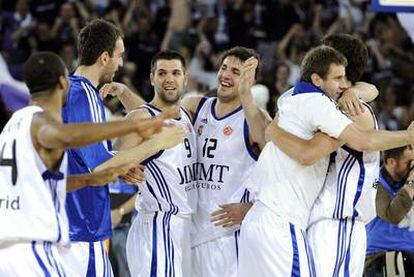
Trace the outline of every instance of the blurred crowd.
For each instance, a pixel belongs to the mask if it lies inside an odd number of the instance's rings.
[[[261,54],[262,63],[258,84],[253,90],[258,100],[273,116],[277,109],[275,104],[279,95],[298,81],[301,60],[310,48],[319,44],[322,36],[333,33],[348,33],[358,36],[367,44],[370,55],[363,80],[375,84],[380,91],[380,95],[374,104],[382,129],[404,129],[414,117],[414,105],[411,101],[414,93],[414,45],[394,14],[374,13],[370,10],[369,1],[361,0],[137,0],[88,0],[84,1],[32,0],[0,1],[0,51],[10,73],[7,77],[17,84],[18,91],[22,74],[22,63],[35,51],[51,50],[59,54],[72,72],[76,66],[76,41],[78,32],[87,21],[93,18],[102,17],[113,22],[124,31],[126,52],[123,69],[116,77],[149,101],[153,95],[149,81],[150,61],[152,56],[161,49],[174,49],[183,54],[187,60],[191,79],[187,93],[213,93],[217,84],[216,75],[218,57],[222,51],[236,45],[254,48]],[[6,86],[1,72],[0,95],[4,95]],[[116,112],[119,106],[109,103],[112,110]]]

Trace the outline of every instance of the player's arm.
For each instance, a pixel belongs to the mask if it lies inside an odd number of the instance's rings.
[[[196,111],[197,111],[200,105],[202,105],[202,103],[204,103],[207,98],[201,95],[189,95],[191,96],[186,96],[181,100],[181,104],[191,116],[192,120],[194,120]]]
[[[116,227],[121,223],[123,216],[128,214],[134,211],[135,210],[135,206],[136,198],[139,197],[138,192],[119,207],[115,209],[111,210],[111,216],[112,228]]]
[[[352,148],[358,151],[375,151],[384,150],[401,147],[407,145],[414,143],[414,123],[411,123],[408,129],[403,131],[397,131],[369,130],[365,130],[358,126],[357,124],[353,123],[346,127],[340,135],[340,140],[344,141]]]
[[[47,113],[37,113],[32,122],[31,133],[32,131],[32,138],[43,147],[48,149],[65,148],[70,148],[79,147],[130,133],[135,133],[141,137],[148,137],[161,128],[163,119],[163,116],[139,121],[134,121],[124,120],[105,123],[85,123],[63,124],[55,119]]]
[[[254,85],[255,75],[256,69],[258,65],[258,60],[253,57],[246,60],[243,64],[240,74],[240,78],[238,90],[239,96],[249,128],[249,137],[252,142],[258,144],[261,150],[263,148],[266,142],[265,139],[265,129],[267,125],[271,122],[271,119],[267,112],[261,109],[255,104],[251,90],[253,83]]]
[[[277,121],[273,121],[266,129],[266,139],[273,142],[276,145],[287,155],[302,165],[311,165],[315,163],[320,159],[328,155],[341,146],[341,142],[321,132],[316,133],[312,139],[308,140],[302,139],[284,130],[277,125]]]
[[[136,166],[135,162],[115,167],[107,168],[104,170],[95,170],[94,172],[90,173],[74,175],[67,176],[67,193],[75,190],[81,189],[87,186],[98,186],[105,185],[115,180],[119,176],[127,174],[130,169]]]
[[[121,103],[128,112],[136,109],[141,105],[145,103],[146,103],[145,100],[135,93],[124,84],[116,82],[112,82],[108,84],[106,84],[100,89],[100,93],[104,99],[107,95],[111,95],[118,98]]]
[[[122,150],[118,152],[115,156],[98,166],[97,166],[95,170],[106,170],[107,168],[116,167],[120,165],[133,162],[138,163],[150,157],[160,151],[166,149],[173,147],[178,144],[182,142],[186,136],[185,130],[177,125],[172,126],[168,126],[162,127],[162,129],[159,133],[155,134],[150,138],[143,141],[138,145],[132,148]]]
[[[363,105],[360,100],[360,99],[366,102],[370,102],[374,100],[379,94],[378,89],[373,85],[368,83],[362,82],[357,82],[356,84],[344,91],[341,97],[339,98],[338,103],[342,110],[346,113],[351,116],[355,116],[361,114],[365,110]]]

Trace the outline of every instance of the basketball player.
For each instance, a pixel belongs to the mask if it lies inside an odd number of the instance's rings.
[[[57,55],[51,52],[38,52],[30,57],[24,68],[25,80],[31,94],[31,105],[16,112],[4,128],[0,136],[0,222],[2,222],[0,230],[0,276],[72,276],[62,264],[64,259],[59,255],[65,251],[62,247],[69,245],[68,224],[65,208],[67,157],[64,153],[64,147],[78,147],[133,132],[145,137],[151,135],[161,124],[162,118],[141,122],[130,122],[124,121],[96,124],[89,123],[79,124],[62,124],[61,109],[66,100],[68,86],[67,71],[63,62]],[[95,186],[111,181],[121,174],[125,174],[131,166],[127,165],[114,168],[107,167],[104,171],[99,171],[88,174],[70,176],[67,180],[69,190],[81,188],[87,184]]]
[[[250,49],[242,47],[235,47],[225,52],[222,56],[218,76],[219,86],[217,90],[217,98],[185,98],[184,103],[194,115],[194,125],[198,135],[198,179],[197,185],[198,191],[198,208],[193,220],[195,224],[195,229],[193,237],[193,276],[236,276],[237,272],[238,238],[238,226],[231,228],[216,226],[210,215],[224,204],[234,202],[239,202],[236,207],[237,210],[245,210],[251,206],[251,194],[241,186],[255,163],[260,149],[264,144],[264,131],[266,124],[270,121],[266,113],[260,110],[254,103],[250,90],[254,82],[258,69],[259,57],[257,53]],[[220,215],[213,220],[220,220]]]
[[[312,206],[322,187],[328,168],[328,155],[310,166],[302,165],[286,155],[295,144],[287,143],[279,148],[270,141],[263,150],[256,167],[247,181],[247,187],[257,194],[256,201],[241,225],[239,276],[250,276],[254,274],[264,276],[314,276],[314,267],[305,232]],[[279,99],[279,127],[303,139],[309,139],[319,130],[359,151],[370,151],[391,148],[412,143],[414,136],[412,125],[408,131],[393,132],[366,130],[354,123],[338,110],[332,99],[337,99],[347,87],[345,76],[346,59],[342,54],[330,47],[320,46],[309,51],[303,60],[301,81]]]
[[[63,111],[63,120],[68,123],[87,122],[105,122],[104,104],[97,88],[112,81],[115,73],[123,63],[122,58],[124,48],[121,31],[112,24],[100,19],[89,22],[79,33],[78,44],[79,66],[74,75],[70,77],[70,86],[67,101]],[[65,259],[70,264],[79,269],[79,276],[104,276],[112,272],[108,258],[101,242],[111,236],[110,207],[108,186],[96,187],[89,186],[67,194],[66,207],[70,225],[70,238],[73,243],[70,251]],[[68,160],[69,174],[78,174],[93,171],[99,165],[113,157],[111,141],[104,141],[85,147],[68,150]],[[141,179],[133,169],[121,177],[130,184],[135,183]]]
[[[195,183],[196,161],[197,156],[196,137],[192,124],[191,118],[184,108],[180,107],[175,119],[170,120],[169,124],[179,126],[188,132],[183,142],[172,148],[158,153],[148,159],[143,163],[146,167],[146,181],[141,187],[141,195],[137,199],[136,206],[138,214],[133,223],[129,232],[127,242],[127,256],[129,268],[132,276],[196,276],[191,273],[191,243],[190,239],[191,223],[191,217],[196,208],[197,194]],[[187,84],[188,77],[184,58],[177,52],[163,51],[156,54],[152,59],[150,77],[151,83],[154,88],[154,98],[150,103],[142,105],[136,110],[128,114],[127,119],[144,119],[156,116],[169,107],[180,104],[180,99]],[[128,149],[138,144],[141,140],[132,134],[119,140],[118,149]]]
[[[378,177],[380,156],[378,151],[370,152],[361,152],[354,150],[347,146],[339,147],[341,143],[337,142],[339,149],[330,149],[328,145],[335,145],[334,141],[332,144],[324,143],[318,146],[319,150],[308,149],[317,155],[311,158],[316,161],[333,151],[331,155],[331,162],[324,186],[313,206],[309,221],[308,237],[315,263],[316,276],[333,276],[350,274],[350,276],[362,276],[365,258],[366,242],[365,224],[375,216],[375,192],[373,185]],[[367,47],[358,39],[349,35],[337,34],[324,38],[323,43],[332,47],[344,54],[348,61],[348,65],[346,69],[347,79],[350,86],[356,83],[362,75],[368,55]],[[363,129],[370,130],[377,129],[377,123],[371,108],[368,104],[361,102],[365,106],[364,113],[349,117]],[[283,130],[279,129],[273,136],[276,146],[283,142],[284,137]],[[308,141],[304,141],[293,150],[298,151],[306,147]],[[314,145],[318,143],[319,137],[308,143]],[[326,243],[319,238],[323,238],[333,243]],[[293,158],[302,154],[297,152]]]

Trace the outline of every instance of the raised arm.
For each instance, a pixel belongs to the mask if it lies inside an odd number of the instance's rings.
[[[248,59],[243,63],[238,90],[240,99],[245,115],[249,128],[250,133],[249,136],[251,140],[259,145],[260,149],[264,148],[265,142],[265,129],[267,125],[271,122],[271,118],[266,112],[262,110],[255,104],[251,90],[254,83],[255,77],[255,72],[258,65],[258,60],[253,57]]]
[[[135,93],[124,84],[115,82],[111,82],[113,83],[106,84],[100,89],[100,93],[104,99],[107,95],[111,95],[117,97],[126,110],[129,112],[136,109],[141,105],[145,103],[146,103],[145,100]]]

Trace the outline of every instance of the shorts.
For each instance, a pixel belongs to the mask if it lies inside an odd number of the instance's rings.
[[[193,276],[202,277],[237,277],[238,249],[239,231],[198,245],[192,248],[193,258]]]
[[[314,276],[314,270],[313,261],[307,240],[305,231],[286,220],[272,211],[259,201],[256,202],[247,214],[241,226],[239,245],[239,252],[238,275],[242,277],[259,276],[263,277],[284,276]]]
[[[167,213],[159,212],[145,214],[141,213],[135,218],[128,234],[127,243],[127,255],[128,265],[132,276],[136,277],[141,276],[165,276],[188,277],[194,277],[191,273],[191,243],[190,238],[191,224],[191,220]]]
[[[65,271],[60,253],[63,247],[59,245],[48,242],[2,242],[0,245],[0,277],[31,276],[70,276],[69,272]]]
[[[107,252],[104,245],[104,242],[100,241],[95,242],[72,242],[69,249],[62,254],[64,262],[65,269],[70,270],[72,273],[66,276],[72,276],[101,277],[112,277],[113,275],[112,269]]]
[[[307,233],[309,242],[313,255],[315,263],[316,276],[362,276],[363,274],[366,252],[366,248],[367,242],[365,225],[363,222],[350,219],[333,220],[327,219],[316,222],[309,227]]]

